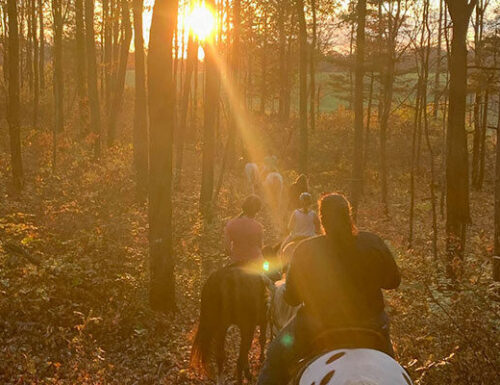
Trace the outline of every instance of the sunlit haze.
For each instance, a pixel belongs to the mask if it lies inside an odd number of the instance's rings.
[[[215,18],[211,10],[204,6],[198,6],[186,17],[184,28],[189,30],[200,40],[205,40],[213,31],[215,27]]]

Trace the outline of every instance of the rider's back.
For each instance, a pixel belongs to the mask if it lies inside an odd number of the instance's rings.
[[[336,245],[326,236],[318,236],[302,242],[297,248],[293,256],[287,278],[285,298],[291,305],[297,305],[303,302],[304,306],[299,312],[298,318],[311,319],[317,329],[358,326],[363,327],[369,326],[385,310],[381,288],[390,289],[399,286],[400,278],[398,269],[391,253],[385,244],[377,235],[366,232],[361,232],[356,236],[354,245],[350,248],[343,248]]]
[[[241,262],[254,260],[262,257],[261,246],[262,248],[262,225],[254,219],[244,216],[242,216],[231,220],[227,224],[225,230],[225,237],[228,244],[231,258],[233,262]]]

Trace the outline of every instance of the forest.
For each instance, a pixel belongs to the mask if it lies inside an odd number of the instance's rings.
[[[197,335],[202,328],[204,284],[233,262],[226,241],[228,221],[245,213],[245,197],[259,195],[262,206],[255,218],[263,227],[263,246],[274,246],[287,238],[294,182],[306,175],[312,209],[325,193],[339,192],[349,199],[356,228],[377,234],[398,265],[402,280],[398,289],[383,291],[395,361],[403,368],[406,384],[498,384],[500,361],[500,77],[500,2],[493,0],[0,0],[0,384],[220,384],[241,383],[239,348],[246,340],[241,326],[227,329],[224,380],[193,365]],[[249,358],[246,383],[256,385],[261,367],[258,332],[248,340]],[[275,334],[264,329],[263,343],[271,344]],[[332,373],[315,384],[333,384]],[[274,299],[274,284],[264,295]]]

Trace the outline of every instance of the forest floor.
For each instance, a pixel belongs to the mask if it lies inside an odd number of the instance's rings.
[[[226,176],[213,217],[209,223],[198,214],[198,196],[200,176],[199,152],[195,146],[189,147],[181,190],[176,190],[174,204],[177,310],[172,316],[152,312],[148,306],[148,256],[146,203],[136,202],[131,147],[127,143],[107,150],[105,156],[95,163],[87,146],[62,135],[58,144],[58,166],[54,172],[50,166],[50,132],[30,131],[23,140],[27,184],[21,197],[15,198],[8,191],[10,172],[6,142],[0,145],[0,212],[0,384],[207,384],[212,382],[196,375],[189,368],[190,343],[198,319],[200,289],[208,274],[224,264],[221,244],[223,223],[238,213],[239,204],[246,193],[241,173],[237,169]],[[437,260],[432,257],[430,204],[427,157],[423,156],[417,186],[415,237],[412,249],[408,249],[409,165],[408,138],[395,127],[388,159],[391,166],[389,217],[380,202],[376,156],[368,165],[365,193],[359,212],[359,227],[376,232],[388,241],[404,276],[400,289],[386,293],[396,354],[417,384],[496,384],[500,365],[499,304],[492,281],[488,257],[492,252],[493,212],[492,167],[488,167],[485,188],[471,196],[473,222],[469,231],[464,272],[452,289],[444,277],[443,256],[443,218],[438,216],[440,254]],[[318,131],[311,137],[310,180],[315,195],[328,191],[348,191],[350,172],[349,119],[341,114],[329,120],[320,121]],[[288,183],[297,175],[291,166],[293,151],[281,152],[284,131],[272,123],[262,122],[263,132],[269,139],[264,146],[267,152],[280,154],[281,169]],[[231,330],[227,345],[229,354],[228,377],[233,375],[237,331]],[[266,224],[266,242],[272,243],[280,238],[265,212],[260,219]],[[250,354],[253,373],[258,373],[258,350],[255,345]],[[26,252],[25,256],[10,252],[6,244],[20,245]]]

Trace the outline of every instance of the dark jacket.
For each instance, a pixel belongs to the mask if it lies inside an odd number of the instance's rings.
[[[306,319],[314,324],[318,329],[344,327],[368,327],[384,313],[384,302],[381,289],[394,289],[400,285],[400,274],[391,252],[377,235],[361,231],[356,237],[353,247],[348,250],[339,249],[327,236],[318,236],[301,242],[295,251],[290,264],[286,282],[285,300],[292,306],[303,304],[297,316],[298,319]]]

